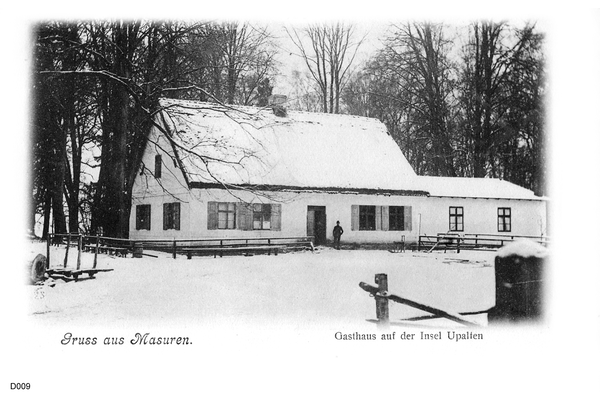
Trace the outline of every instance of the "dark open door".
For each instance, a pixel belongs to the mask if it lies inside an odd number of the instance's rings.
[[[307,236],[314,236],[314,245],[320,245],[325,244],[326,240],[327,227],[326,226],[326,206],[308,206],[307,213]]]

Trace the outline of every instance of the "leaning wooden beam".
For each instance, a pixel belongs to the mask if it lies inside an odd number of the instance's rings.
[[[465,318],[459,314],[423,304],[392,294],[387,293],[387,291],[380,292],[379,288],[364,282],[360,282],[359,286],[364,290],[372,294],[376,297],[381,297],[392,301],[410,306],[445,318],[469,326],[480,326],[480,324]]]

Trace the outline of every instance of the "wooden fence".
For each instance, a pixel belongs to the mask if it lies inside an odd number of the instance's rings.
[[[386,274],[381,273],[375,275],[375,280],[376,286],[360,281],[359,286],[375,298],[376,314],[376,320],[368,320],[368,321],[377,323],[383,326],[388,326],[391,324],[403,324],[407,321],[411,321],[415,320],[414,318],[402,320],[397,322],[390,322],[389,313],[389,301],[400,303],[429,313],[430,315],[423,317],[417,319],[444,318],[459,323],[466,326],[480,326],[481,324],[476,321],[469,319],[468,315],[480,314],[488,312],[489,310],[465,313],[460,313],[453,311],[445,310],[408,299],[395,294],[388,293],[388,279]]]
[[[77,264],[79,268],[82,251],[94,252],[94,267],[96,266],[98,253],[106,253],[118,256],[126,256],[131,253],[135,257],[150,256],[157,257],[143,252],[149,250],[153,250],[171,253],[174,259],[179,254],[185,254],[189,259],[194,255],[209,254],[213,256],[236,253],[251,254],[263,252],[276,254],[282,249],[305,248],[314,250],[313,237],[274,237],[252,238],[209,238],[187,239],[125,239],[108,237],[73,234],[55,234],[49,236],[48,245],[66,245],[65,266],[69,255],[69,248],[78,247],[78,259]]]
[[[458,253],[461,250],[495,250],[507,244],[519,239],[528,239],[545,246],[549,246],[549,238],[545,236],[504,235],[496,234],[469,234],[447,233],[439,233],[436,235],[420,235],[416,250],[430,252],[436,250],[456,250]]]

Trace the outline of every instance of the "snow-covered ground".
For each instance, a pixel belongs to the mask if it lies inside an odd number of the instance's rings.
[[[361,281],[373,284],[375,273],[388,273],[389,292],[453,312],[485,311],[494,305],[494,252],[472,252],[427,254],[414,252],[398,253],[364,250],[337,250],[322,248],[313,252],[300,252],[274,255],[228,256],[222,258],[198,257],[189,260],[180,255],[175,259],[167,253],[152,253],[159,257],[138,259],[99,255],[97,268],[113,268],[115,271],[98,273],[95,279],[72,282],[49,279],[42,284],[28,287],[30,317],[44,323],[62,325],[126,325],[140,323],[173,323],[191,325],[272,323],[303,327],[326,324],[371,325],[366,320],[375,318],[375,300],[358,286]],[[420,311],[395,303],[390,303],[390,315],[392,320],[425,314]],[[64,259],[64,249],[51,247],[51,267],[60,267]],[[82,253],[82,268],[91,268],[93,254]],[[32,243],[33,253],[46,253],[44,243]],[[76,266],[76,251],[70,250],[69,266]]]

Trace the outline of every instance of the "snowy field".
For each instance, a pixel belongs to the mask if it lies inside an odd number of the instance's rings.
[[[494,252],[472,252],[427,254],[414,252],[396,253],[380,250],[337,250],[322,248],[313,252],[300,252],[275,255],[208,257],[194,257],[191,261],[180,255],[175,259],[167,253],[151,253],[159,257],[138,259],[99,255],[97,268],[113,268],[115,271],[98,273],[95,279],[72,282],[49,279],[41,285],[32,285],[27,288],[30,315],[36,321],[54,325],[80,325],[125,326],[141,323],[168,323],[201,326],[228,324],[280,324],[295,327],[308,327],[321,325],[370,326],[366,319],[375,319],[375,301],[357,285],[362,281],[373,284],[375,273],[388,273],[389,292],[403,297],[454,312],[469,312],[485,310],[494,305]],[[390,303],[390,320],[423,315],[421,311],[395,303]],[[51,247],[51,267],[60,267],[64,259],[64,249]],[[82,252],[82,268],[91,268],[94,255]],[[32,253],[46,254],[44,243],[32,243]],[[70,250],[69,267],[76,266],[76,251]]]

